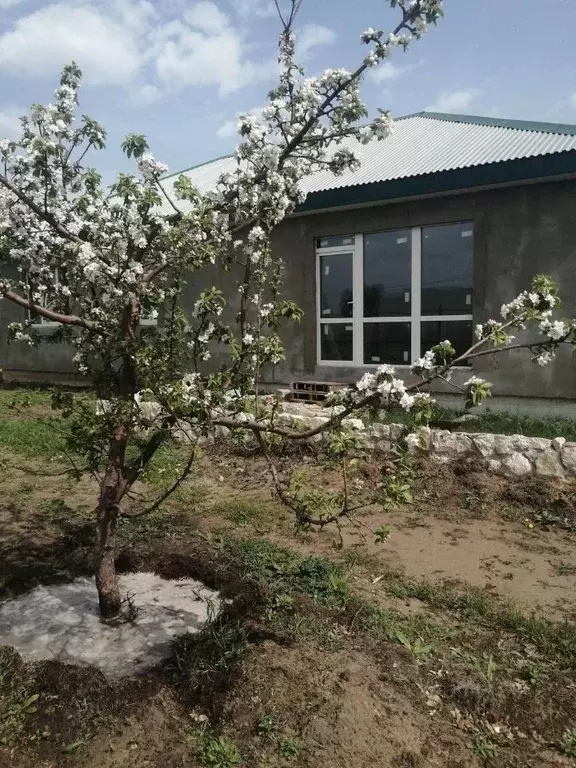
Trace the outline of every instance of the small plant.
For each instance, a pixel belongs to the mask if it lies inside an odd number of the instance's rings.
[[[498,745],[491,741],[483,734],[477,734],[469,746],[473,754],[479,757],[486,758],[492,758],[497,756],[499,752],[499,749]]]
[[[390,526],[386,525],[382,525],[377,527],[374,531],[375,543],[378,544],[382,543],[388,540],[391,534],[391,530]]]
[[[567,757],[576,758],[576,728],[574,727],[565,730],[560,740],[559,744],[560,752]]]
[[[300,740],[296,736],[285,735],[279,743],[279,751],[282,756],[287,759],[291,759],[296,758],[300,754],[301,748]]]
[[[271,713],[261,717],[257,724],[257,731],[259,735],[266,736],[271,736],[275,734],[277,727],[277,718],[275,714]]]
[[[188,734],[185,738],[185,743],[191,743],[196,749],[197,755],[201,764],[205,768],[232,768],[243,764],[241,755],[237,747],[224,735],[217,736],[207,727],[203,726],[197,732]]]
[[[418,660],[426,658],[434,653],[434,644],[425,644],[420,637],[412,642],[409,639],[400,629],[395,628],[393,632],[393,638],[398,642]]]

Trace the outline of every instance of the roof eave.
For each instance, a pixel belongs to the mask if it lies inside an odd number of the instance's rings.
[[[309,193],[305,201],[297,207],[294,215],[334,208],[369,204],[459,191],[471,188],[491,187],[503,184],[519,183],[576,173],[576,149],[567,152],[536,156],[418,176],[353,186],[343,187]]]

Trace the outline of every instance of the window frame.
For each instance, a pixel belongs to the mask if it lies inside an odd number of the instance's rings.
[[[473,322],[473,313],[454,315],[421,315],[422,283],[422,231],[433,226],[470,225],[475,235],[474,220],[462,220],[412,227],[397,227],[377,232],[411,231],[411,306],[410,313],[404,316],[384,317],[364,317],[364,234],[355,234],[354,244],[321,248],[316,244],[321,237],[314,237],[314,245],[316,265],[316,307],[317,365],[344,368],[376,368],[386,362],[364,363],[364,324],[410,323],[410,344],[409,361],[403,365],[395,364],[396,369],[409,369],[413,361],[421,356],[421,322]],[[352,289],[353,309],[352,318],[326,318],[321,316],[321,256],[351,253],[352,263]],[[339,324],[352,325],[352,351],[353,359],[349,361],[322,359],[322,328],[323,324]],[[466,370],[469,366],[457,366]],[[474,343],[471,335],[470,344]]]

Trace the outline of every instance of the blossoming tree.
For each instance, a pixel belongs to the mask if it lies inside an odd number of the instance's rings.
[[[295,60],[293,25],[301,0],[293,0],[283,16],[279,45],[280,77],[260,118],[241,117],[235,171],[222,176],[213,192],[203,195],[183,176],[176,185],[178,200],[167,196],[161,181],[167,167],[153,159],[143,135],[130,134],[122,145],[125,153],[136,160],[138,175],[120,174],[110,191],[105,189],[96,170],[83,164],[88,152],[104,148],[106,132],[93,118],[77,115],[81,73],[74,64],[65,67],[53,104],[33,106],[17,141],[0,140],[0,295],[22,308],[22,320],[9,327],[13,339],[31,344],[62,340],[74,347],[77,369],[89,377],[101,405],[96,411],[89,400],[56,393],[53,402],[66,418],[70,449],[85,456],[101,487],[96,508],[95,568],[101,615],[114,620],[122,613],[114,562],[116,529],[123,500],[175,428],[185,426],[198,439],[219,429],[248,430],[268,456],[278,492],[298,512],[298,498],[282,488],[268,450],[270,439],[305,440],[324,430],[334,430],[354,411],[397,406],[427,413],[431,400],[421,389],[437,378],[449,379],[451,369],[461,361],[515,346],[529,346],[539,362],[547,362],[558,345],[572,338],[573,326],[549,320],[558,296],[554,284],[538,277],[532,289],[503,309],[504,320],[477,327],[478,342],[460,358],[446,341],[414,364],[415,383],[405,384],[385,365],[343,393],[327,424],[301,433],[278,422],[279,403],[264,408],[256,397],[263,370],[284,357],[279,332],[282,321],[300,318],[298,306],[282,296],[282,266],[270,251],[271,232],[303,200],[299,182],[322,167],[339,173],[357,166],[353,144],[386,138],[393,126],[389,114],[382,111],[370,122],[358,90],[366,69],[380,65],[396,48],[406,49],[442,16],[442,0],[389,0],[400,16],[392,33],[370,28],[361,37],[370,49],[355,72],[332,68],[317,77],[304,77]],[[184,313],[180,300],[184,284],[199,270],[215,264],[238,276],[238,310],[230,317],[231,298],[217,287],[201,292],[191,312]],[[510,330],[535,322],[541,334],[537,341],[511,345]],[[489,393],[489,384],[473,377],[462,389],[473,404]],[[190,469],[196,454],[193,444],[182,475],[157,502],[168,496]],[[220,365],[209,370],[206,362],[216,346]],[[50,337],[40,332],[39,320],[52,322]],[[160,213],[163,199],[172,211],[170,217]],[[336,518],[351,511],[346,500]],[[308,522],[328,522],[308,515]],[[247,397],[253,403],[247,416]]]

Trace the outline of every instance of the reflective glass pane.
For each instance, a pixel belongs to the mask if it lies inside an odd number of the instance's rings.
[[[472,278],[474,243],[473,223],[454,224],[422,228],[422,295],[421,316],[433,315],[472,314]]]
[[[350,235],[348,236],[334,236],[318,238],[316,240],[316,248],[333,248],[337,247],[354,245],[355,241],[355,235]]]
[[[332,324],[321,324],[321,359],[327,361],[353,361],[353,328],[351,324],[337,323]]]
[[[393,364],[406,364],[410,362],[411,329],[411,323],[364,323],[364,364],[388,363]]]
[[[410,229],[366,235],[364,239],[364,317],[400,317],[411,314],[411,234]]]
[[[352,254],[346,252],[345,254],[320,255],[321,306],[321,318],[345,318],[352,317],[353,311],[352,278]]]
[[[449,340],[456,351],[457,356],[467,351],[473,343],[473,338],[472,321],[441,321],[435,322],[430,321],[421,323],[421,355],[442,341]]]

